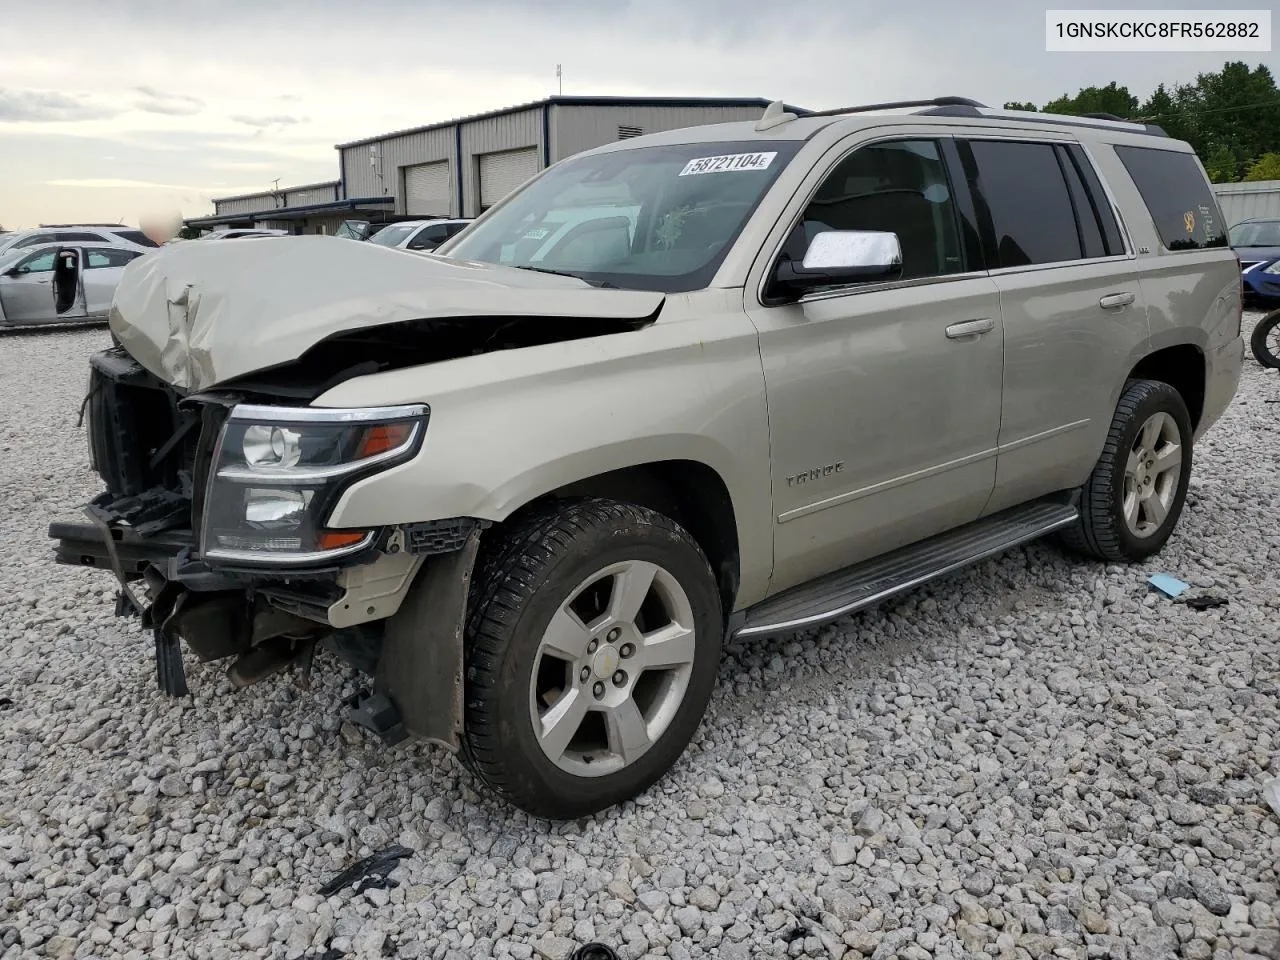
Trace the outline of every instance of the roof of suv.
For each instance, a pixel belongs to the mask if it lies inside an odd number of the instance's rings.
[[[1062,134],[1068,132],[1158,138],[1167,149],[1185,149],[1158,127],[1107,115],[1073,116],[991,108],[962,98],[949,97],[933,100],[870,105],[802,114],[786,113],[781,103],[772,104],[759,120],[708,124],[653,133],[603,145],[585,153],[603,153],[646,146],[743,141],[807,140],[827,128],[839,126],[844,133],[885,125],[886,121],[953,128],[976,127],[1004,127],[1015,130]]]

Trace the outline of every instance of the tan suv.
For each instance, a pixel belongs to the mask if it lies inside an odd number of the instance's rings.
[[[350,715],[388,741],[417,736],[446,746],[501,795],[538,816],[578,817],[636,795],[662,776],[693,738],[715,683],[723,639],[803,631],[1012,546],[1055,532],[1071,549],[1108,561],[1138,560],[1162,548],[1179,518],[1197,440],[1223,412],[1236,390],[1242,361],[1240,271],[1203,169],[1189,146],[1142,124],[989,110],[968,100],[949,98],[795,116],[776,104],[758,121],[704,126],[636,138],[574,156],[540,173],[431,256],[310,236],[167,247],[125,270],[110,322],[121,346],[93,356],[87,411],[92,461],[107,490],[88,507],[92,522],[53,525],[60,560],[112,569],[122,585],[119,607],[154,632],[158,682],[170,695],[186,692],[182,646],[200,661],[226,659],[237,686],[288,668],[309,672],[318,645],[370,676]],[[548,249],[549,223],[572,223]]]

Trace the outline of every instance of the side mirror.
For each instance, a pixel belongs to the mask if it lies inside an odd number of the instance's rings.
[[[896,233],[875,231],[832,231],[818,233],[810,242],[803,261],[781,260],[775,269],[775,284],[787,292],[798,295],[815,288],[876,280],[888,281],[900,277],[902,270],[902,257],[900,244]]]

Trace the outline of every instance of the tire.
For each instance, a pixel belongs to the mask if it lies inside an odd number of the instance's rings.
[[[723,628],[719,590],[707,559],[693,538],[673,520],[643,507],[600,499],[562,501],[521,521],[483,551],[473,583],[468,623],[464,756],[467,766],[494,792],[533,816],[555,819],[581,818],[636,796],[660,779],[682,754],[700,724],[717,677]],[[609,604],[629,599],[619,616]]]
[[[1252,352],[1258,363],[1265,367],[1280,368],[1280,309],[1262,318],[1254,327],[1250,342]]]
[[[1152,380],[1134,380],[1127,384],[1118,403],[1101,457],[1079,493],[1079,522],[1063,531],[1059,538],[1076,554],[1109,561],[1139,561],[1158,552],[1164,546],[1181,515],[1192,465],[1193,431],[1186,405],[1178,391],[1166,383]],[[1154,423],[1159,423],[1155,449],[1169,455],[1168,444],[1175,438],[1180,449],[1177,464],[1166,459],[1167,469],[1161,473],[1157,458],[1151,455],[1141,462],[1135,475],[1128,475],[1130,455],[1140,448],[1150,455],[1151,434],[1142,435]],[[1130,492],[1140,504],[1136,512],[1126,512]],[[1147,490],[1146,499],[1135,491]],[[1153,493],[1159,502],[1155,503],[1149,499]]]

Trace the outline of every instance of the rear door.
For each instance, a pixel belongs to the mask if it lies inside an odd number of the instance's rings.
[[[960,144],[961,161],[974,194],[990,272],[999,292],[1005,351],[996,483],[987,514],[1082,483],[1098,458],[1113,415],[1118,391],[1150,336],[1147,314],[1132,252],[1123,238],[1113,206],[1086,152],[1072,140],[975,136]]]
[[[108,314],[115,291],[119,283],[125,266],[142,254],[136,251],[113,247],[86,247],[84,251],[82,275],[85,315],[89,317],[104,317]]]

